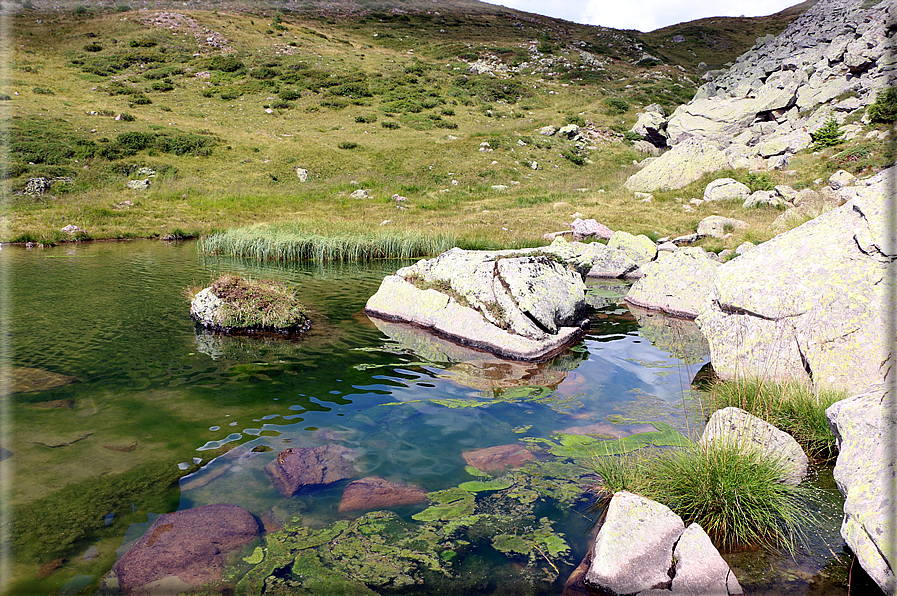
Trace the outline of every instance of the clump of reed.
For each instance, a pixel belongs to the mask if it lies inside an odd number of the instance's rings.
[[[458,245],[455,236],[425,232],[398,230],[357,231],[353,230],[325,232],[304,229],[301,224],[282,223],[239,227],[202,238],[199,243],[199,250],[207,254],[225,255],[269,261],[362,261],[382,259],[406,259],[436,255]]]
[[[596,486],[599,496],[591,510],[599,512],[616,491],[627,490],[664,504],[680,516],[687,525],[695,522],[701,525],[719,549],[730,551],[745,548],[763,548],[794,553],[798,545],[806,541],[804,528],[814,520],[806,505],[817,497],[808,485],[787,485],[782,482],[785,473],[779,460],[763,456],[759,451],[725,443],[701,444],[694,443],[682,448],[638,452],[622,456],[603,456],[595,458],[589,463],[601,480]]]
[[[727,407],[738,407],[792,435],[810,457],[821,460],[831,460],[838,454],[835,438],[830,429],[825,411],[832,404],[847,397],[843,392],[815,389],[803,383],[795,382],[778,382],[754,379],[718,380],[710,385],[703,401],[710,412]]]

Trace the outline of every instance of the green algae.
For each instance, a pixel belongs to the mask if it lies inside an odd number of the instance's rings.
[[[503,490],[511,487],[514,484],[509,479],[505,478],[495,479],[485,481],[469,481],[461,484],[458,486],[466,491],[474,493],[490,491]]]
[[[472,493],[459,487],[428,493],[429,500],[435,503],[423,511],[412,516],[413,520],[424,522],[432,522],[440,520],[448,521],[463,516],[473,514],[475,505],[475,498]]]
[[[562,433],[557,435],[558,442],[551,445],[549,450],[551,454],[560,457],[567,457],[581,460],[598,455],[620,455],[647,448],[658,447],[684,446],[690,443],[688,439],[668,424],[660,422],[650,422],[657,430],[652,432],[638,433],[614,440],[605,440],[587,435],[567,434]]]

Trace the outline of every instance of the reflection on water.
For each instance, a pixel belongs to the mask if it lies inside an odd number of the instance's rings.
[[[166,510],[224,502],[244,506],[274,532],[300,516],[303,524],[321,528],[347,517],[337,512],[345,483],[304,490],[290,500],[280,497],[263,470],[285,448],[336,444],[355,450],[357,478],[377,476],[438,491],[472,480],[463,454],[495,446],[522,444],[535,448],[539,467],[525,483],[535,493],[573,496],[572,463],[556,464],[538,442],[560,432],[619,437],[655,428],[646,422],[662,422],[689,436],[701,431],[690,390],[692,378],[707,360],[706,345],[692,322],[669,319],[622,306],[625,283],[590,284],[591,329],[582,343],[554,360],[538,364],[507,361],[442,340],[410,326],[369,319],[361,313],[365,302],[398,263],[320,265],[275,265],[196,255],[194,245],[137,242],[92,244],[30,252],[2,248],[3,266],[12,268],[14,365],[69,380],[63,384],[24,386],[11,399],[14,427],[0,455],[15,470],[11,498],[23,507],[36,502],[48,524],[68,533],[67,543],[48,538],[39,547],[24,528],[16,583],[43,594],[63,587],[91,594],[122,550]],[[205,284],[224,272],[274,278],[296,286],[312,314],[313,329],[301,339],[222,336],[198,330],[190,319],[183,289]],[[142,465],[183,472],[175,500],[161,497],[163,487],[145,486],[109,501],[99,523],[71,520],[66,486],[88,495],[100,478],[115,485],[117,475]],[[568,573],[586,550],[588,524],[576,508],[560,508],[558,499],[541,497],[540,513],[564,532],[572,550],[556,563]],[[493,550],[474,550],[478,556],[458,564],[497,577],[518,572]],[[56,558],[66,561],[36,580],[37,568]],[[563,577],[532,592],[559,593]],[[397,510],[408,520],[426,505]],[[828,559],[813,555],[810,566],[820,570]]]

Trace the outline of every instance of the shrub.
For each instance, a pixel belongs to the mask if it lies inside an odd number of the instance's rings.
[[[586,126],[586,122],[581,116],[577,115],[568,115],[566,118],[566,124],[574,124],[578,126],[582,127]]]
[[[272,104],[271,103],[271,107],[275,109],[279,109],[283,110],[288,109],[293,109],[296,105],[292,103],[287,101],[279,101]]]
[[[355,117],[355,123],[373,123],[377,121],[377,117],[372,115],[373,116],[362,116],[360,115]]]
[[[153,47],[159,44],[155,39],[134,39],[129,42],[130,47],[138,48],[142,47],[143,48]]]
[[[290,101],[298,99],[302,96],[298,91],[293,89],[282,88],[278,94],[280,98],[286,101]]]
[[[99,52],[103,50],[103,48],[99,43],[93,42],[83,46],[84,50],[88,52]]]
[[[175,89],[174,85],[171,82],[162,80],[163,81],[157,81],[152,84],[151,87],[154,91],[163,92],[167,92]]]
[[[338,147],[341,149],[354,149],[358,147],[358,144],[354,142],[349,141],[345,141],[340,143],[339,143]]]
[[[399,123],[392,121],[381,121],[381,126],[386,129],[399,129],[400,127]]]
[[[613,97],[603,99],[603,102],[607,108],[606,110],[609,115],[621,115],[629,110],[629,105],[624,99]]]
[[[586,158],[580,155],[569,149],[562,150],[562,156],[569,161],[576,165],[581,166],[586,163]]]
[[[224,72],[236,72],[246,67],[244,64],[239,58],[232,56],[213,56],[207,63],[206,69]]]
[[[867,113],[872,123],[892,123],[897,122],[897,87],[889,87],[878,94],[874,103],[867,108]]]
[[[124,112],[123,112],[119,114],[119,119],[123,121],[130,122],[135,120],[135,118],[132,114]]]
[[[152,104],[152,102],[149,98],[144,96],[139,96],[141,97],[134,97],[132,103],[135,105],[148,105]]]
[[[254,69],[249,73],[251,77],[256,79],[263,80],[268,80],[272,79],[276,77],[280,74],[278,70],[267,66],[265,66],[258,68]]]
[[[815,149],[820,149],[837,145],[843,142],[842,133],[837,122],[834,118],[830,118],[822,127],[815,132],[811,134]]]
[[[55,94],[52,90],[48,88],[39,87],[35,87],[32,89],[33,93],[43,95],[55,95]]]
[[[772,191],[775,185],[768,173],[762,173],[748,172],[742,179],[743,183],[750,188],[751,192],[755,192],[759,190],[766,191]]]
[[[624,139],[631,141],[638,141],[642,140],[641,135],[630,130],[628,130],[623,133]]]

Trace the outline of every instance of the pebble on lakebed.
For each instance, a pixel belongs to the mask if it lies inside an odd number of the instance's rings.
[[[271,332],[294,336],[307,332],[311,324],[304,307],[299,301],[294,290],[285,284],[270,280],[253,280],[227,274],[221,276],[210,285],[191,296],[190,316],[205,328],[226,333]]]

